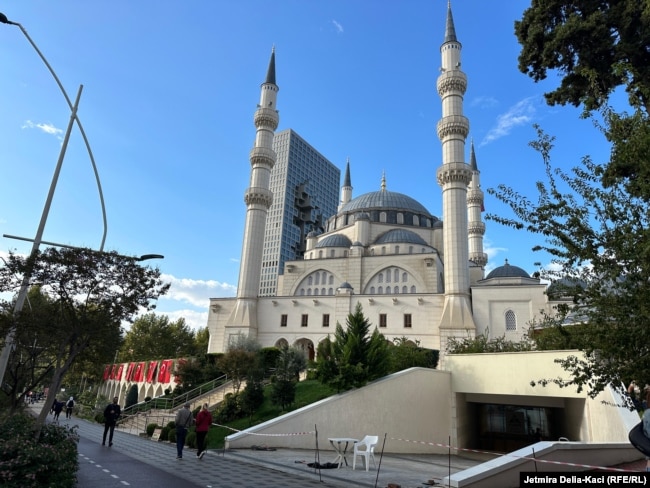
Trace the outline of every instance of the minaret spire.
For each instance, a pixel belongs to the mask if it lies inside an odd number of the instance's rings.
[[[344,179],[341,191],[341,200],[339,206],[339,210],[346,204],[351,201],[352,197],[352,192],[353,188],[351,183],[350,170],[350,161],[349,157],[347,158],[346,169]]]
[[[465,141],[469,132],[469,121],[463,114],[463,100],[467,85],[467,77],[461,70],[461,44],[457,40],[450,2],[448,2],[445,35],[440,51],[442,64],[441,73],[437,81],[437,89],[442,101],[442,117],[437,126],[437,132],[442,145],[442,164],[437,171],[437,180],[443,191],[443,234],[445,299],[439,327],[441,340],[440,349],[445,350],[449,338],[459,336],[466,337],[468,333],[474,334],[476,330],[472,313],[470,292],[468,226],[468,206],[467,202],[468,190],[473,174],[472,169],[465,161]]]
[[[246,214],[236,305],[229,318],[226,328],[225,344],[227,349],[229,337],[235,334],[244,334],[255,338],[257,334],[257,299],[260,283],[264,235],[268,210],[272,202],[272,194],[270,190],[270,175],[276,160],[276,155],[272,148],[274,134],[279,122],[279,116],[276,107],[278,88],[275,75],[275,48],[273,47],[265,81],[261,86],[260,102],[254,116],[256,131],[254,146],[249,154],[251,168],[250,185],[245,192]]]
[[[487,254],[483,253],[483,237],[485,233],[485,225],[482,219],[482,213],[484,209],[484,194],[480,185],[480,172],[477,165],[476,157],[473,140],[471,140],[470,165],[472,172],[472,179],[470,183],[467,197],[468,209],[468,228],[469,250],[469,260],[478,265],[484,268],[488,260]]]

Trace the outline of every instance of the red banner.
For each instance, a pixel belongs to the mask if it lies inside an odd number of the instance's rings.
[[[105,366],[105,367],[103,375],[103,380],[105,381],[109,379],[110,375],[110,371],[111,365],[109,364]]]
[[[158,361],[150,361],[146,377],[146,381],[151,384],[153,381],[157,366],[158,366]]]
[[[119,381],[121,380],[124,366],[124,364],[120,364],[117,371],[115,379]]]
[[[139,382],[143,382],[144,376],[145,362],[142,362],[138,363],[133,377],[133,381]]]
[[[111,369],[110,378],[111,380],[115,379],[116,371],[117,369],[117,365],[115,364],[113,364]]]
[[[158,374],[158,383],[169,383],[171,378],[171,372],[173,365],[173,360],[169,359],[167,360],[163,360]]]
[[[136,363],[131,362],[128,365],[125,378],[126,381],[132,381],[133,371]]]

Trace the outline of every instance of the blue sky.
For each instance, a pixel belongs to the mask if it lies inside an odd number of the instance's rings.
[[[56,72],[73,101],[81,83],[84,87],[78,112],[97,163],[106,205],[108,228],[105,249],[132,255],[159,253],[166,259],[153,263],[173,285],[168,295],[159,300],[157,312],[185,318],[193,328],[206,326],[209,297],[235,296],[245,213],[244,194],[250,174],[248,155],[254,140],[253,116],[272,49],[275,45],[280,129],[292,128],[343,171],[349,157],[355,196],[378,189],[384,171],[388,189],[410,195],[440,218],[442,197],[435,175],[441,160],[441,147],[435,131],[442,110],[436,87],[447,0],[292,0],[94,1],[70,0],[65,2],[35,1],[0,1],[0,12],[23,25]],[[534,123],[557,137],[552,162],[565,168],[573,167],[588,153],[598,162],[607,161],[609,151],[601,134],[572,107],[548,107],[541,96],[556,85],[556,78],[539,84],[517,70],[518,45],[513,27],[530,1],[454,0],[452,5],[457,35],[463,46],[462,67],[470,80],[465,102],[484,190],[505,184],[534,198],[536,181],[545,179],[540,157],[527,145],[535,136]],[[0,233],[34,238],[69,117],[67,105],[51,75],[18,27],[0,24]],[[99,247],[103,231],[101,210],[92,167],[79,131],[74,128],[45,230],[44,240],[78,246]],[[488,222],[485,239],[489,270],[508,261],[532,273],[535,262],[548,263],[548,257],[530,252],[538,238]],[[30,243],[0,237],[0,257],[10,250],[29,253]],[[486,193],[486,211],[508,214],[509,210]]]

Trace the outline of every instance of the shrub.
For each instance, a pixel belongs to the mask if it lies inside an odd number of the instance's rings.
[[[96,413],[94,418],[96,422],[100,423],[104,423],[104,417],[103,412],[100,412]]]
[[[185,442],[187,446],[191,448],[196,448],[197,446],[196,433],[193,428],[192,430],[191,430],[187,433]]]
[[[159,427],[158,424],[154,423],[149,423],[151,424],[147,424],[146,428],[146,432],[148,437],[152,437],[153,434],[155,429]]]
[[[166,427],[163,427],[159,438],[160,441],[165,441],[169,440],[169,435],[170,429],[168,426],[164,426]]]
[[[168,439],[167,439],[169,442],[174,443],[176,442],[176,433],[175,428],[170,428],[168,431]]]
[[[43,426],[38,442],[34,438],[34,419],[25,415],[14,415],[0,420],[0,485],[9,488],[72,488],[76,486],[76,472],[78,468],[77,437],[74,428],[50,424]]]

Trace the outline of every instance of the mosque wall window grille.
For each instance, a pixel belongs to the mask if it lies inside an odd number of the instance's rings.
[[[404,314],[404,328],[412,328],[412,315],[410,314]]]
[[[402,213],[398,213],[397,216],[397,223],[400,224],[404,224],[404,214]]]
[[[382,328],[386,328],[387,326],[387,314],[379,314],[379,327]]]
[[[382,223],[386,223],[387,221],[387,216],[386,212],[381,212],[380,215],[379,221]]]
[[[517,321],[515,313],[511,310],[507,310],[505,314],[505,325],[506,331],[513,331],[517,330]]]
[[[288,319],[288,315],[286,314],[282,314],[280,318],[280,327],[287,327]]]
[[[330,323],[330,315],[328,314],[323,314],[322,317],[322,327],[329,327]]]
[[[301,319],[301,327],[307,327],[308,325],[308,314],[302,314]]]

